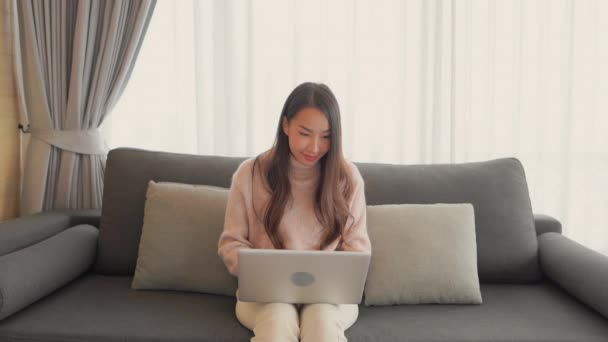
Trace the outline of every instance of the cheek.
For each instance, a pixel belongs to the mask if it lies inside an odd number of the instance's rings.
[[[327,141],[323,143],[322,146],[323,151],[326,152],[330,149],[331,145],[331,141]]]
[[[306,147],[306,141],[296,134],[297,135],[294,135],[290,136],[290,146],[294,149],[301,149]]]

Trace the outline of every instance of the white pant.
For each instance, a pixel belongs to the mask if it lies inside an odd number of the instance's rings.
[[[358,316],[358,304],[343,304],[339,305],[329,304],[307,304],[299,305],[280,303],[258,303],[237,301],[236,310],[236,315],[238,319],[244,326],[253,331],[254,335],[250,342],[261,342],[278,341],[282,342],[295,341],[312,342],[347,341],[344,331],[354,324]]]

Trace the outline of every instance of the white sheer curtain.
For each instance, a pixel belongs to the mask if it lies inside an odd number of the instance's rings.
[[[178,1],[160,0],[157,7],[132,78],[115,112],[103,126],[110,147],[127,146],[186,153],[251,157],[271,146],[282,104],[289,92],[302,81],[321,81],[332,87],[341,105],[346,157],[354,161],[410,164],[466,162],[513,156],[521,160],[526,171],[534,211],[558,217],[564,226],[564,235],[608,255],[608,136],[608,38],[608,2],[561,0],[450,1],[396,0],[354,1],[350,0]]]

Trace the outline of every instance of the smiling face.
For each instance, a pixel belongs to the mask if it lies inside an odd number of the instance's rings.
[[[284,132],[288,137],[290,150],[295,159],[306,165],[314,165],[329,151],[331,144],[331,134],[330,125],[325,114],[318,109],[313,107],[308,107],[301,110],[290,120],[283,118],[282,127]]]

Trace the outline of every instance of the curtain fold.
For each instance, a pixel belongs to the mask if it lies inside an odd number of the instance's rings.
[[[15,71],[20,108],[20,122],[30,129],[24,160],[19,214],[24,215],[46,210],[65,208],[101,208],[103,176],[108,147],[99,129],[123,92],[133,68],[155,6],[156,0],[95,1],[89,0],[55,1],[13,0]]]

